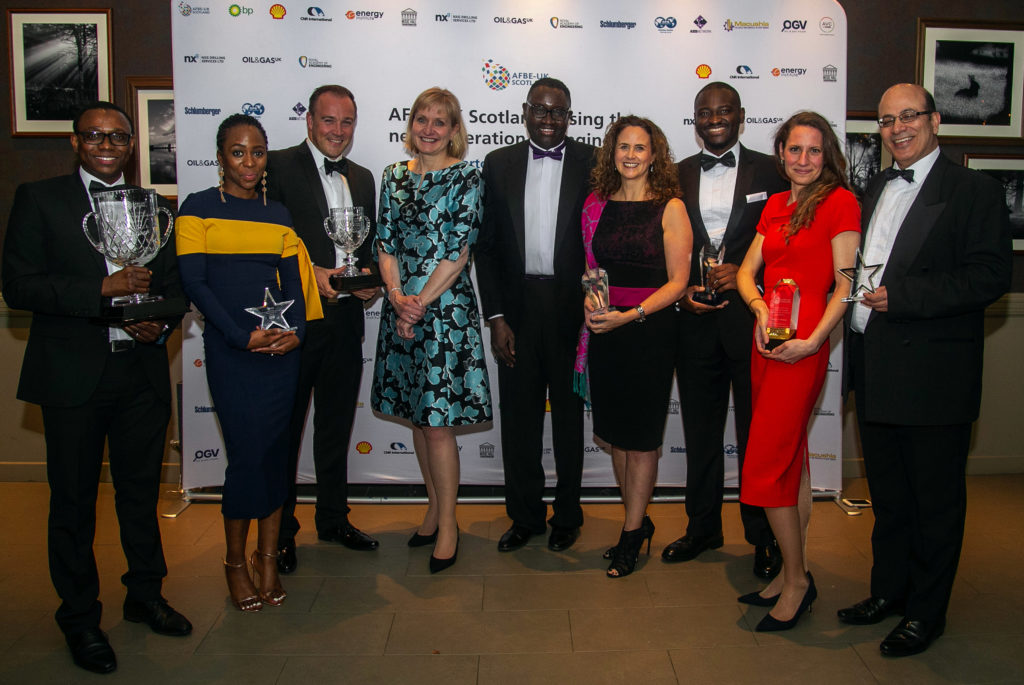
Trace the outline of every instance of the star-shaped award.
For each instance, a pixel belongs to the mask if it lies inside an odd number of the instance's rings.
[[[883,264],[864,265],[861,251],[858,247],[855,257],[855,266],[851,268],[842,268],[837,270],[842,276],[849,280],[854,287],[854,291],[848,297],[842,298],[842,302],[858,302],[864,299],[862,292],[874,293],[877,287],[874,280],[878,271],[882,268]]]
[[[290,326],[284,316],[284,312],[288,310],[294,302],[294,300],[288,300],[278,303],[273,297],[268,288],[265,288],[263,304],[258,307],[254,307],[246,308],[245,311],[259,318],[260,318],[259,329],[264,330],[277,326],[285,330],[295,330],[295,328]]]

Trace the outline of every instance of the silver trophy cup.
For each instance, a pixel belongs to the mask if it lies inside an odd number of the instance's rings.
[[[363,213],[362,207],[330,208],[330,214],[324,221],[325,230],[333,242],[346,254],[344,262],[344,270],[339,275],[345,278],[361,276],[361,272],[356,265],[355,251],[362,245],[369,233],[370,227],[370,221]]]
[[[170,211],[157,205],[157,194],[153,190],[138,188],[126,188],[115,190],[98,192],[92,195],[95,210],[85,215],[82,222],[82,229],[90,243],[109,261],[121,268],[128,266],[141,266],[152,260],[169,238],[173,228],[174,220]],[[111,299],[113,304],[137,304],[162,300],[162,296],[138,293]],[[159,218],[160,212],[167,216],[167,228],[161,232]],[[90,230],[90,218],[94,219],[95,233]]]

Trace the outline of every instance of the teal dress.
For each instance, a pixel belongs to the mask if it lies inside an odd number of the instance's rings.
[[[424,317],[413,327],[414,339],[401,339],[396,332],[396,312],[387,298],[382,305],[371,399],[372,409],[425,426],[459,426],[490,421],[492,417],[489,384],[476,300],[468,262],[451,287],[427,307]],[[397,259],[403,294],[418,295],[441,260],[456,261],[463,249],[475,244],[480,224],[483,189],[479,171],[464,161],[424,175],[409,172],[407,162],[398,162],[385,169],[382,180],[377,235],[381,249]]]

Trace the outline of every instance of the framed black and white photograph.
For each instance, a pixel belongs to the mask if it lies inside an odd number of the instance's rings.
[[[1024,252],[1024,155],[965,153],[963,163],[969,168],[979,170],[991,176],[1001,183],[1004,189],[1006,201],[1010,214],[1011,229],[1013,240],[1013,248],[1015,252]]]
[[[96,100],[110,100],[112,64],[110,45],[111,10],[8,9],[12,136],[55,136],[71,134],[73,116],[83,105]]]
[[[137,185],[155,190],[173,201],[177,195],[175,119],[173,82],[170,77],[127,77],[127,100],[137,128],[136,153]]]
[[[1000,22],[976,22],[929,19],[918,19],[917,81],[934,94],[937,109],[941,115],[940,136],[986,139],[1013,139],[1022,136],[1021,116],[1024,111],[1024,23]]]
[[[882,144],[879,128],[873,112],[852,112],[847,112],[845,148],[848,178],[858,198],[862,197],[868,181],[871,177],[882,169],[892,165],[892,157]]]

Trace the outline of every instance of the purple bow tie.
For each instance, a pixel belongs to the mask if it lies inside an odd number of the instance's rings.
[[[533,154],[532,159],[538,159],[547,157],[560,162],[563,158],[563,150],[565,146],[564,141],[562,144],[551,150],[544,150],[531,143],[530,146]]]

